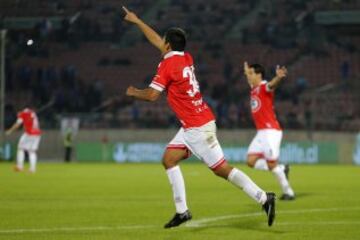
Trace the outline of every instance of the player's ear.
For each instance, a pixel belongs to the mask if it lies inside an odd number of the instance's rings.
[[[170,43],[165,43],[165,47],[166,51],[171,51],[172,50],[171,47]]]
[[[164,42],[162,46],[161,51],[163,55],[167,53],[172,50],[170,44],[171,43],[168,43]]]

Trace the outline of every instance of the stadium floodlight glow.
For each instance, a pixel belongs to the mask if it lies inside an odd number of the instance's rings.
[[[34,41],[32,39],[28,39],[26,44],[28,45],[26,46],[30,46],[33,45]]]

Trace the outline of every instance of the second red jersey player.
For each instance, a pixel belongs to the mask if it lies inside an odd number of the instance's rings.
[[[276,72],[276,76],[269,82],[263,80],[265,71],[261,65],[255,63],[249,66],[246,62],[244,65],[244,71],[251,89],[250,101],[252,116],[257,129],[257,133],[250,145],[248,149],[247,162],[250,167],[261,170],[271,170],[276,176],[279,182],[283,192],[283,194],[280,199],[287,200],[293,200],[295,196],[293,191],[288,181],[289,167],[288,165],[280,164],[277,162],[280,155],[280,147],[283,133],[275,114],[274,105],[274,93],[280,82],[287,74],[287,69],[284,67],[277,67]]]

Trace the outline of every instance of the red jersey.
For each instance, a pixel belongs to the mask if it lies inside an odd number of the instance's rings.
[[[251,106],[252,116],[256,126],[257,130],[264,129],[273,129],[282,130],[276,116],[274,109],[274,92],[267,87],[267,81],[262,81],[260,85],[251,89],[251,103],[250,101]]]
[[[39,122],[36,114],[33,110],[26,108],[25,109],[18,113],[18,119],[17,121],[18,123],[22,123],[24,128],[25,133],[29,134],[30,135],[40,135],[41,133],[40,127],[39,126]]]
[[[167,100],[170,107],[176,115],[184,128],[198,127],[216,119],[210,108],[204,100],[200,92],[200,89],[194,72],[193,59],[189,53],[175,51],[171,51],[165,55],[158,67],[157,73],[150,85],[151,88],[160,91],[167,90]]]

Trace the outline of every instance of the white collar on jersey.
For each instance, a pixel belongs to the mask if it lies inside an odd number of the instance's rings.
[[[251,89],[254,89],[264,84],[267,84],[268,82],[268,81],[263,79],[260,83],[259,85],[255,86],[251,85]]]
[[[175,55],[184,56],[184,52],[180,51],[172,51],[168,52],[168,53],[164,55],[164,59],[171,57]]]

